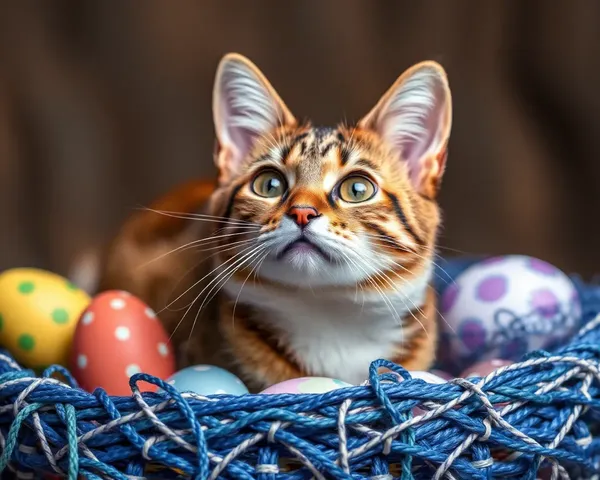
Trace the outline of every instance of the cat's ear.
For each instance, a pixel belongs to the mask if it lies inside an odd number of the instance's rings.
[[[236,174],[239,166],[247,156],[258,138],[267,134],[280,125],[292,125],[296,123],[293,116],[266,78],[250,60],[238,54],[231,53],[224,56],[217,69],[213,94],[213,115],[218,145],[215,159],[219,172],[220,181],[226,183]]]
[[[407,163],[411,180],[414,186],[421,194],[433,198],[436,194],[445,167],[446,151],[451,128],[452,114],[451,95],[445,70],[437,63],[430,60],[413,66],[401,75],[370,112],[359,122],[359,126],[376,131],[394,150],[401,160]]]

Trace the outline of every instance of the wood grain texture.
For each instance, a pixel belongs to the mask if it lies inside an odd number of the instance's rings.
[[[66,274],[77,257],[109,240],[129,214],[180,183],[198,177],[212,178],[213,127],[210,106],[214,71],[221,54],[236,50],[255,60],[296,114],[330,125],[341,119],[358,120],[402,69],[425,58],[440,61],[448,71],[455,104],[453,130],[441,200],[445,211],[442,244],[469,253],[522,253],[540,256],[567,270],[591,275],[600,266],[600,230],[594,226],[600,206],[597,186],[600,179],[600,95],[597,90],[600,73],[600,4],[593,2],[474,2],[351,2],[310,0],[292,3],[264,0],[257,6],[238,1],[168,2],[152,0],[145,3],[61,0],[54,2],[3,2],[0,11],[0,268],[31,264]]]

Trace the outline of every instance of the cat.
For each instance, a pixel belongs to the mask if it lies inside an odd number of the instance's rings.
[[[253,392],[276,383],[301,376],[326,376],[357,385],[367,379],[370,362],[383,357],[412,370],[427,370],[434,360],[437,338],[436,298],[431,283],[441,213],[437,199],[446,162],[452,115],[451,93],[444,68],[431,60],[412,66],[401,75],[366,116],[353,126],[319,127],[297,120],[263,74],[248,58],[230,52],[218,64],[213,94],[213,110],[216,139],[214,158],[219,175],[214,181],[193,181],[170,192],[147,209],[132,215],[107,250],[99,289],[126,289],[154,307],[173,340],[179,368],[201,362],[221,366],[239,375]]]

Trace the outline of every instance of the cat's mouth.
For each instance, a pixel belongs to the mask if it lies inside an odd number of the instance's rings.
[[[316,254],[329,261],[331,260],[330,255],[328,255],[317,245],[304,236],[303,236],[289,244],[277,255],[277,259],[280,260],[292,254],[297,255],[305,255]]]

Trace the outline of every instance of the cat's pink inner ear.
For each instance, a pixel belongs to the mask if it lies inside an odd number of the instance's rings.
[[[407,163],[410,177],[415,187],[423,193],[430,188],[430,182],[438,182],[443,173],[445,161],[445,153],[451,126],[451,96],[446,76],[442,67],[433,62],[424,62],[413,67],[403,74],[387,92],[372,111],[362,120],[361,124],[378,132],[386,142],[396,150],[401,160]]]
[[[229,54],[224,57],[219,66],[216,77],[213,98],[213,112],[216,134],[220,148],[215,160],[220,171],[220,179],[227,180],[239,173],[239,167],[247,157],[257,140],[281,125],[293,122],[293,117],[276,92],[256,66],[242,56],[235,54]]]

